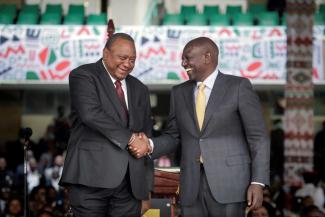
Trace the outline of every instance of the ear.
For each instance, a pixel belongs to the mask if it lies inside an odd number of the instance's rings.
[[[208,51],[205,55],[205,64],[207,64],[211,63],[211,53],[209,52]]]
[[[108,56],[110,52],[108,48],[104,47],[103,52],[103,56],[104,58]]]

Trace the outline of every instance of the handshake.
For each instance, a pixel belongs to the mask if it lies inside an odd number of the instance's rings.
[[[129,152],[136,158],[140,158],[152,152],[152,148],[149,141],[148,137],[142,132],[138,133],[133,133],[130,140],[129,139],[128,148]]]

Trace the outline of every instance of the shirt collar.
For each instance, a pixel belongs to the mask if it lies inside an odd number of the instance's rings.
[[[216,78],[218,74],[218,67],[216,67],[215,71],[208,76],[203,82],[205,85],[207,87],[210,89],[212,89]],[[200,83],[203,83],[201,82],[197,82],[196,86],[197,84],[197,88],[198,87]]]
[[[113,77],[111,75],[107,69],[105,65],[103,60],[102,59],[102,63],[106,71],[110,77],[114,85],[115,85],[115,81],[118,80]],[[126,89],[126,83],[125,79],[121,80],[120,81],[122,85],[122,89],[124,86]]]

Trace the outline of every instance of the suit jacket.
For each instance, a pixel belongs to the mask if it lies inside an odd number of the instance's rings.
[[[151,159],[147,158],[136,159],[130,155],[126,148],[132,132],[144,132],[151,136],[151,124],[149,94],[147,87],[134,77],[130,75],[126,77],[129,118],[129,124],[128,124],[113,83],[109,75],[102,64],[102,59],[97,62],[81,66],[71,72],[69,78],[72,128],[62,176],[61,180],[61,184],[79,184],[92,187],[109,188],[115,188],[120,184],[129,169],[132,191],[135,197],[139,199],[145,199],[148,195],[148,186],[151,186],[153,169]]]
[[[188,81],[172,88],[170,110],[166,131],[162,136],[152,139],[155,145],[153,154],[153,158],[172,152],[176,149],[179,142],[181,146],[181,161],[180,165],[181,169],[180,182],[180,199],[182,205],[191,205],[195,200],[199,190],[200,176],[200,166],[199,157],[202,153],[206,177],[213,196],[219,203],[226,203],[241,202],[246,200],[246,192],[249,185],[252,181],[269,184],[269,157],[270,153],[269,142],[258,97],[254,91],[248,79],[219,73],[214,84],[206,109],[202,130],[199,130],[195,109],[194,90],[196,83],[195,81]]]

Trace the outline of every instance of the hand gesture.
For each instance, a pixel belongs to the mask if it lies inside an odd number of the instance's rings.
[[[149,139],[148,138],[145,134],[141,132],[142,133],[136,134],[134,133],[131,138],[131,140],[128,146],[128,148],[130,152],[134,157],[139,158],[140,158],[148,154],[150,151]]]

